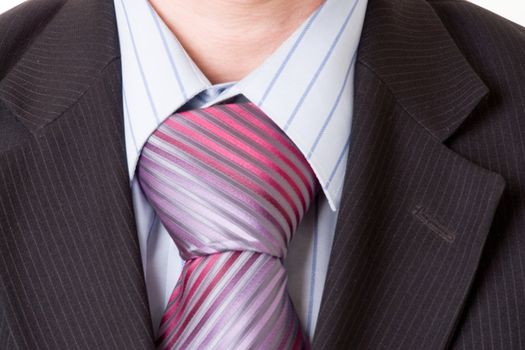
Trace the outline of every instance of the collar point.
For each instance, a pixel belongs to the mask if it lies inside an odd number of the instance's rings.
[[[336,198],[327,191],[324,191],[324,193],[325,197],[328,202],[329,206],[332,211],[333,212],[337,212],[339,209],[340,202],[340,198]]]

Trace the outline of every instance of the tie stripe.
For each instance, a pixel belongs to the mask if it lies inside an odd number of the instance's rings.
[[[239,132],[239,124],[231,120],[229,133],[224,130],[213,122],[209,121],[202,117],[202,112],[198,112],[199,115],[191,115],[187,118],[203,135],[207,136],[211,139],[218,140],[216,139],[224,140],[231,146],[237,150],[242,149],[244,153],[259,163],[253,166],[249,161],[245,161],[240,157],[240,162],[249,167],[255,173],[262,170],[261,165],[273,170],[289,184],[300,199],[303,209],[306,207],[306,202],[308,194],[304,194],[307,190],[307,185],[303,184],[300,189],[297,183],[299,184],[298,173],[286,168],[290,164],[280,164],[277,162],[281,159],[270,158],[267,151],[258,147],[257,144],[252,144],[249,138]],[[236,157],[235,151],[226,150],[232,157]],[[270,143],[264,142],[267,146]],[[240,139],[243,135],[245,139]]]
[[[207,173],[197,168],[193,168],[195,176],[191,176],[193,181],[189,187],[184,187],[195,194],[198,190],[194,190],[194,188],[198,188],[197,183],[200,174],[201,179],[212,181],[217,184],[215,186],[203,186],[202,189],[205,193],[225,188],[241,195],[243,193],[236,190],[236,186],[227,179],[222,179],[222,182],[218,175],[211,174],[212,169]],[[282,213],[278,214],[275,210],[270,210],[275,207],[267,205],[262,205],[262,208],[270,213],[274,212],[273,220],[277,225],[272,225],[272,228],[280,237],[279,241],[287,241],[287,231],[291,228],[290,223]],[[169,220],[164,224],[170,232],[173,230],[180,230],[183,232],[191,232],[191,228],[185,229],[185,227],[180,227],[188,220],[192,220],[192,216],[198,215],[198,213],[194,212],[185,220]],[[247,217],[251,214],[256,216],[258,228],[264,226],[260,224],[263,220],[264,216],[264,212],[260,212],[244,210],[238,210],[238,213],[232,215],[237,215],[237,219],[242,221],[243,217]],[[165,189],[173,189],[173,191],[183,191],[180,186],[174,180],[173,182],[165,184]],[[244,199],[253,207],[257,206],[257,204],[261,205],[262,200],[254,200],[250,197],[244,195]],[[174,237],[175,242],[179,244],[183,247],[189,243],[193,243],[193,238],[185,238],[192,235],[189,233],[184,238],[189,240],[181,243],[178,238]],[[227,210],[227,204],[221,201],[216,203],[223,205],[222,206],[214,208],[216,210],[220,209]],[[143,177],[147,180],[152,177],[159,179],[159,175],[154,175],[151,173]],[[201,233],[207,232],[209,237],[214,234],[214,230],[207,230],[203,229]],[[157,173],[163,171],[163,169],[157,169],[157,165],[151,167],[152,171],[157,170]],[[141,186],[151,188],[146,181],[141,181]],[[182,174],[189,177],[189,174],[182,170],[176,169]],[[158,197],[157,201],[162,195],[152,192],[152,196]],[[178,162],[180,166],[188,165],[187,164],[186,162]],[[161,208],[159,209],[169,217],[168,213]],[[197,249],[198,244],[196,244],[189,248]],[[223,200],[227,201],[228,197],[223,195]],[[148,156],[149,152],[147,151],[142,154]],[[167,158],[173,160],[170,155],[166,155]],[[227,227],[222,230],[223,235]],[[276,247],[280,242],[275,242]],[[189,164],[186,168],[191,168]],[[200,247],[201,249],[205,249],[205,247]],[[265,231],[263,227],[261,231]],[[283,226],[283,221],[286,226]],[[208,252],[210,253],[214,251],[213,250]],[[236,208],[243,208],[242,206]]]
[[[316,179],[305,159],[283,132],[263,113],[251,103],[214,106],[206,109],[178,113],[168,118],[151,136],[142,151],[137,171],[141,187],[178,247],[185,262],[182,273],[169,301],[161,322],[157,345],[159,349],[213,349],[217,348],[262,349],[301,349],[309,346],[286,290],[286,274],[281,262],[293,233],[312,201],[317,189]]]
[[[159,137],[170,143],[174,141],[173,137],[179,137],[184,136],[188,142],[201,149],[197,151],[186,148],[191,155],[202,161],[207,161],[220,170],[226,171],[229,175],[239,179],[243,178],[241,174],[252,180],[251,189],[257,188],[258,192],[262,193],[277,204],[276,198],[283,196],[287,204],[284,208],[294,222],[297,223],[299,215],[299,210],[297,207],[297,199],[276,176],[269,175],[269,173],[276,174],[275,168],[270,167],[263,169],[257,165],[258,160],[256,158],[248,159],[249,155],[245,148],[239,148],[236,153],[228,149],[223,143],[196,132],[192,127],[188,127],[179,123],[172,123],[168,120],[166,123],[172,130],[171,135],[164,134],[161,130],[158,134]],[[259,179],[262,177],[266,177],[264,182]],[[291,210],[294,215],[290,215]]]

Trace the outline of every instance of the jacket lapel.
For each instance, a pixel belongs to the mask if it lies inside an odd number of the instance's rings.
[[[503,177],[478,166],[449,149],[444,143],[461,125],[489,91],[467,62],[428,3],[418,0],[370,0],[359,50],[355,76],[356,91],[354,119],[342,203],[314,341],[314,349],[377,349],[381,348],[422,349],[444,349],[452,335],[471,285],[504,185]]]
[[[36,23],[43,23],[34,34],[36,38],[0,82],[0,100],[27,130],[17,143],[0,154],[0,230],[5,244],[0,246],[1,263],[0,276],[9,308],[4,315],[13,339],[17,339],[21,348],[36,348],[46,345],[50,348],[88,348],[123,347],[127,349],[153,349],[152,331],[134,220],[125,154],[121,93],[121,74],[117,31],[112,1],[98,0],[71,0],[65,3],[57,0],[46,3],[55,12],[52,16],[48,13]],[[40,299],[39,308],[32,307],[32,299]],[[37,2],[24,6],[43,6]]]

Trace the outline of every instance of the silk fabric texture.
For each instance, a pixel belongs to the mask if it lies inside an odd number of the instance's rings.
[[[316,178],[307,161],[281,130],[261,111],[251,103],[221,105],[174,114],[165,121],[147,141],[139,161],[138,176],[143,190],[179,249],[185,265],[162,318],[157,343],[159,349],[237,348],[242,349],[309,349],[309,340],[303,330],[287,291],[287,278],[282,262],[293,234],[314,198],[318,188]]]

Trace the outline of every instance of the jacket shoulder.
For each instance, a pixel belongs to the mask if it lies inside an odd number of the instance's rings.
[[[9,70],[20,58],[23,53],[63,5],[66,0],[30,0],[0,15],[0,80],[4,77]]]

